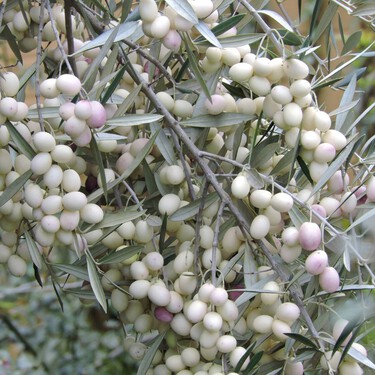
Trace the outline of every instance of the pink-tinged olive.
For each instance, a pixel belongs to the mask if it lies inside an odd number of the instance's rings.
[[[310,222],[306,222],[301,225],[301,226],[299,230],[299,241],[302,247],[306,250],[312,251],[317,249],[321,243],[322,238],[322,234],[319,226],[315,223]]]
[[[104,107],[100,102],[96,101],[91,101],[90,104],[91,104],[92,114],[87,120],[87,125],[91,128],[95,129],[100,128],[104,125],[107,119],[106,111]]]
[[[181,45],[182,40],[180,35],[176,30],[172,29],[170,29],[167,34],[163,37],[162,42],[164,46],[170,50],[174,51],[178,51]]]
[[[74,109],[74,115],[78,118],[82,120],[86,120],[90,118],[92,115],[92,111],[91,102],[87,100],[81,100],[76,103]]]
[[[319,275],[319,283],[322,289],[327,292],[330,293],[337,291],[340,285],[340,280],[338,272],[332,267],[326,267],[324,271]]]
[[[322,137],[322,141],[328,143],[332,144],[335,148],[337,152],[341,150],[346,146],[347,142],[345,135],[338,131],[333,129],[330,129],[324,133]]]
[[[217,115],[223,112],[224,112],[226,106],[226,102],[223,96],[222,95],[214,94],[215,95],[211,95],[211,101],[210,99],[206,99],[204,104],[209,114],[213,115]]]
[[[313,275],[318,275],[322,273],[326,268],[328,265],[328,257],[325,251],[320,250],[316,250],[307,257],[305,263],[305,268],[307,272]]]
[[[62,104],[59,109],[59,114],[63,120],[67,120],[74,115],[75,115],[75,106],[76,104],[71,102],[67,102],[63,104]]]

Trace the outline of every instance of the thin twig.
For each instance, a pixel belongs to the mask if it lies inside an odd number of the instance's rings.
[[[40,70],[42,50],[42,33],[44,25],[43,23],[45,0],[41,0],[39,19],[38,35],[37,40],[36,62],[35,71],[35,90],[36,104],[39,122],[40,127],[43,132],[44,130],[44,126],[43,117],[41,109],[41,103],[40,80]]]
[[[50,17],[51,25],[56,41],[64,62],[66,63],[69,73],[73,74],[73,70],[71,66],[68,58],[66,54],[60,39],[59,33],[56,27],[56,25],[52,11],[50,1],[46,1],[46,7]]]
[[[72,4],[75,1],[69,0],[65,0],[64,4],[64,8],[66,33],[66,37],[68,49],[68,59],[72,68],[73,72],[75,76],[78,76],[77,68],[76,66],[75,57],[71,55],[75,52],[74,47],[74,40],[72,22],[71,12]]]
[[[214,236],[212,246],[212,255],[211,276],[211,281],[213,285],[216,285],[217,255],[217,250],[219,242],[219,233],[221,222],[222,217],[225,206],[225,204],[221,202],[217,215],[216,222],[214,232]]]
[[[267,24],[261,17],[253,6],[249,4],[249,2],[245,0],[239,0],[239,1],[248,11],[254,18],[255,20],[266,34],[272,42],[277,50],[280,56],[283,56],[284,52],[282,46],[274,34],[272,30]]]

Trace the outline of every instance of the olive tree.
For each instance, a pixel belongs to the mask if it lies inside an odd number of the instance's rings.
[[[294,20],[286,8],[291,1],[204,0],[76,1],[7,1],[0,6],[0,34],[13,58],[1,66],[0,85],[0,260],[13,276],[21,277],[33,270],[39,285],[52,284],[61,307],[68,292],[86,303],[97,304],[106,313],[115,316],[123,333],[124,349],[138,364],[138,374],[343,374],[372,373],[375,367],[362,340],[373,327],[367,323],[374,316],[373,221],[375,212],[374,141],[360,124],[373,113],[374,103],[363,104],[363,93],[355,84],[366,71],[359,63],[374,56],[373,43],[359,50],[360,30],[349,34],[341,16],[346,13],[368,32],[373,32],[375,8],[371,1],[297,1],[298,14]],[[340,93],[339,107],[329,110],[329,95]],[[25,67],[22,61],[32,55],[32,65]],[[323,87],[331,93],[320,99]]]

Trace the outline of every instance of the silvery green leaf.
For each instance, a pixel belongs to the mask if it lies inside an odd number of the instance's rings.
[[[107,304],[106,299],[99,275],[94,262],[91,257],[89,255],[86,257],[87,261],[87,267],[90,284],[93,291],[97,300],[102,307],[105,313],[107,313]]]
[[[165,2],[181,16],[195,25],[199,22],[194,10],[190,4],[187,0],[165,0]]]

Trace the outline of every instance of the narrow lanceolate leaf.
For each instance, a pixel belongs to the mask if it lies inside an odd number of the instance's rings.
[[[323,174],[319,180],[315,185],[311,193],[310,197],[314,196],[328,181],[337,170],[344,164],[351,152],[353,147],[354,147],[354,142],[351,144],[349,144],[343,149],[329,166],[327,170]]]
[[[169,220],[174,221],[180,221],[192,218],[195,215],[199,212],[199,210],[202,198],[200,198],[179,209],[175,212],[169,217]],[[219,199],[219,197],[216,192],[212,192],[214,193],[211,193],[205,197],[205,203],[204,207],[208,207],[211,204],[215,202]]]
[[[375,15],[375,4],[371,3],[367,4],[364,4],[360,6],[350,14],[360,17],[372,16]]]
[[[272,18],[287,30],[291,32],[295,31],[293,29],[287,21],[278,13],[274,11],[270,10],[258,10],[257,12],[268,16]]]
[[[60,107],[47,107],[43,108],[40,108],[40,112],[43,118],[47,119],[59,117],[59,111]],[[39,117],[38,110],[35,108],[31,109],[30,109],[28,113],[28,117],[31,119],[38,119]]]
[[[120,82],[123,77],[124,71],[125,73],[126,66],[122,66],[122,67],[116,74],[116,75],[108,88],[104,94],[102,100],[101,99],[102,104],[105,104],[114,92],[117,89]],[[114,52],[113,50],[112,54]]]
[[[192,71],[194,74],[196,80],[198,81],[201,88],[207,97],[207,98],[211,98],[211,96],[210,92],[207,87],[205,80],[202,75],[201,69],[199,66],[198,59],[196,55],[195,55],[193,51],[195,47],[190,39],[190,35],[186,34],[182,37],[185,43],[186,51],[189,59],[190,67]]]
[[[143,148],[141,152],[139,152],[135,158],[129,166],[123,173],[123,174],[113,181],[107,184],[107,190],[111,189],[119,184],[124,180],[130,176],[134,171],[142,162],[144,158],[148,155],[152,148],[155,142],[155,140],[158,134],[158,130],[150,139],[147,143]],[[88,203],[96,200],[103,195],[103,188],[99,188],[88,196]]]
[[[164,330],[164,332],[160,334],[158,334],[155,340],[151,346],[150,346],[138,367],[137,375],[141,375],[146,374],[147,370],[149,369],[156,352],[160,346],[162,342],[167,331],[168,330]]]
[[[302,334],[290,333],[286,333],[284,334],[291,338],[302,343],[308,347],[318,350],[317,345],[312,341],[305,336],[301,335]]]
[[[108,201],[108,192],[104,165],[103,161],[102,156],[98,147],[95,137],[92,137],[90,143],[90,148],[92,149],[96,162],[97,165],[99,169],[99,176],[102,183],[102,187],[104,196],[106,201]]]
[[[356,31],[358,32],[355,32],[351,35],[350,36],[345,43],[341,52],[341,55],[344,55],[349,52],[353,50],[359,44],[362,34],[362,32],[360,31]]]
[[[90,255],[88,255],[87,258],[87,267],[90,283],[93,291],[97,300],[102,307],[105,313],[107,313],[107,304],[103,288],[97,271],[96,266]]]
[[[59,264],[54,263],[52,266],[63,272],[73,276],[76,277],[81,280],[90,281],[88,274],[86,269],[80,266],[71,265],[67,264]]]
[[[238,125],[245,122],[252,120],[255,116],[236,113],[224,113],[215,116],[213,115],[205,115],[197,116],[187,120],[181,121],[181,124],[185,126],[194,127],[204,128],[209,127],[220,127]]]
[[[42,265],[42,257],[40,253],[39,249],[36,244],[30,233],[26,230],[24,234],[25,236],[26,242],[29,253],[33,263],[38,269],[41,269]]]
[[[353,76],[343,95],[342,99],[341,99],[339,108],[345,107],[353,102],[356,86],[357,77],[358,76],[354,75]],[[339,131],[341,131],[342,128],[345,122],[348,113],[346,110],[346,112],[338,114],[336,120],[335,125],[335,129]],[[329,115],[332,116],[332,114]],[[344,130],[343,133],[345,133]]]
[[[211,29],[210,30],[216,37],[222,34],[238,24],[244,17],[246,15],[242,14],[238,14],[232,17],[231,17],[215,26]],[[194,43],[201,42],[205,39],[202,37],[195,39]]]
[[[334,16],[337,14],[338,5],[336,4],[337,3],[331,2],[327,8],[325,10],[322,17],[321,16],[320,21],[317,25],[313,30],[312,35],[312,44],[314,44],[320,37],[323,33],[330,25]]]
[[[28,157],[30,160],[36,155],[35,152],[30,145],[23,137],[18,131],[14,125],[9,121],[8,120],[4,123],[7,127],[13,141],[18,149],[18,151]]]
[[[196,25],[199,21],[196,15],[194,10],[190,4],[187,0],[165,0],[165,2],[181,16]]]
[[[356,217],[357,217],[355,221],[346,229],[346,232],[349,232],[360,224],[369,220],[375,215],[375,208],[372,209],[361,215],[357,215]]]
[[[106,31],[91,41],[87,43],[71,56],[75,56],[83,53],[84,52],[97,47],[100,47],[108,43],[114,29],[111,29]],[[114,42],[116,42],[129,37],[134,33],[138,26],[138,22],[131,21],[133,22],[126,22],[120,25],[118,29]]]
[[[222,46],[218,40],[215,35],[207,25],[207,24],[202,21],[199,21],[199,23],[195,25],[195,27],[204,38],[213,45],[219,48],[222,48]]]
[[[155,143],[165,160],[169,165],[173,165],[177,163],[173,147],[172,142],[167,136],[164,130],[165,129],[161,129],[156,139]],[[157,131],[159,127],[157,124],[154,123],[150,125],[151,132],[154,134]]]
[[[156,122],[162,119],[163,117],[162,115],[154,114],[127,114],[126,116],[111,119],[111,120],[106,121],[106,124],[112,126],[127,126],[125,127],[132,126],[136,126],[144,124],[148,124],[152,122]]]
[[[368,50],[372,48],[375,43],[375,42],[372,42],[368,47],[359,53],[357,54],[351,59],[332,71],[327,75],[321,79],[316,81],[312,86],[312,90],[318,87],[322,87],[322,83],[326,81],[333,76],[348,66],[353,64],[353,62],[365,54]]]
[[[8,44],[9,47],[12,51],[16,57],[21,63],[23,62],[22,55],[19,49],[17,41],[15,37],[12,33],[7,25],[4,25],[0,30],[0,39],[5,39]]]
[[[16,194],[18,193],[32,175],[32,174],[31,170],[27,171],[21,175],[8,186],[6,188],[2,193],[0,196],[0,207],[2,206],[8,201]]]
[[[143,248],[142,246],[129,246],[117,251],[115,251],[103,257],[99,262],[101,264],[117,264],[125,260],[130,258],[135,255],[139,253]]]
[[[101,229],[111,227],[117,226],[121,224],[135,219],[143,215],[145,211],[137,211],[133,209],[124,209],[119,212],[113,213],[107,213],[104,218],[100,223],[98,223],[97,229]]]

